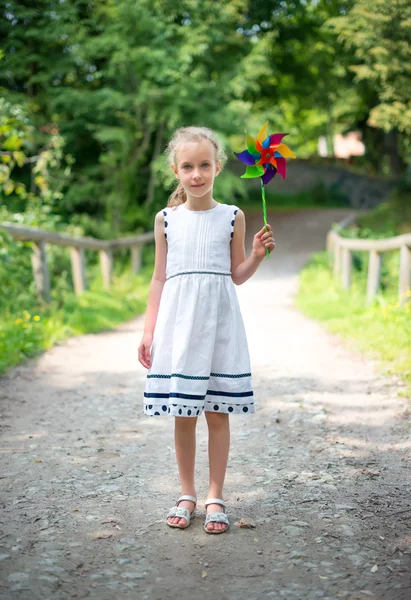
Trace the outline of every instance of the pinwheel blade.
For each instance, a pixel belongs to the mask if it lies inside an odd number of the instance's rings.
[[[257,137],[257,142],[258,142],[262,145],[267,136],[267,132],[268,120],[262,127]]]
[[[273,134],[270,136],[270,147],[276,146],[281,143],[282,140],[284,136],[288,135],[288,133],[276,133],[278,134]]]
[[[281,157],[282,158],[276,158],[278,174],[279,173],[285,180],[286,176],[286,159]]]
[[[276,150],[285,158],[296,158],[296,156],[290,149],[286,144],[281,143],[277,148]]]
[[[270,137],[272,136],[268,136],[262,143],[262,147],[265,148],[269,148],[270,146]]]
[[[244,151],[240,153],[234,153],[243,163],[249,166],[254,166],[256,162],[260,159],[260,155],[258,154],[252,154],[247,150]]]
[[[245,173],[240,177],[243,178],[254,178],[262,176],[264,173],[264,168],[261,166],[248,166]]]
[[[263,184],[263,185],[267,185],[275,175],[277,171],[278,170],[271,166],[271,168],[267,169],[263,176],[261,177]]]
[[[252,154],[256,154],[257,153],[256,144],[256,140],[252,137],[246,132],[246,143],[248,151]]]

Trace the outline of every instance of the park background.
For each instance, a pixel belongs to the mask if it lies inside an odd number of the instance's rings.
[[[243,150],[245,129],[253,136],[267,119],[270,131],[288,131],[287,141],[299,160],[289,163],[289,176],[284,183],[276,176],[267,191],[270,211],[294,211],[304,208],[361,207],[356,224],[342,234],[368,238],[390,237],[411,231],[411,186],[409,181],[411,117],[409,94],[411,75],[411,9],[408,0],[221,1],[117,0],[76,0],[56,2],[40,0],[3,3],[0,32],[0,223],[20,224],[72,235],[109,240],[151,230],[155,213],[166,204],[172,185],[163,150],[174,128],[195,123],[216,129],[232,159],[234,151]],[[0,227],[0,372],[71,335],[105,330],[144,311],[154,254],[153,246],[145,247],[141,274],[132,274],[128,253],[117,252],[111,291],[104,290],[96,253],[86,253],[88,290],[79,297],[74,292],[67,249],[49,245],[47,249],[52,285],[52,301],[46,304],[38,298],[31,267],[32,243],[16,241]],[[409,302],[397,303],[398,252],[384,258],[380,292],[370,306],[364,292],[367,264],[366,255],[355,254],[352,289],[344,291],[332,275],[330,257],[324,252],[314,256],[302,273],[297,305],[310,316],[324,321],[332,330],[357,341],[360,347],[383,359],[387,368],[411,382],[410,315]],[[241,179],[242,166],[231,160],[216,182],[215,195],[219,201],[240,205],[248,215],[261,210],[259,188]],[[366,152],[343,158],[334,155],[334,139],[357,132]]]

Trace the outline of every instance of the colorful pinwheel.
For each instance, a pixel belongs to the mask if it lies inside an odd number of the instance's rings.
[[[286,175],[286,158],[296,158],[295,154],[286,145],[282,143],[282,138],[289,134],[283,133],[278,133],[267,136],[267,128],[268,122],[266,122],[261,129],[255,140],[246,133],[246,141],[247,149],[240,153],[234,153],[247,167],[246,172],[240,177],[245,178],[260,178],[261,183],[264,220],[264,225],[267,225],[266,204],[265,191],[264,186],[268,184],[277,172],[285,179]],[[269,256],[268,249],[265,254]]]

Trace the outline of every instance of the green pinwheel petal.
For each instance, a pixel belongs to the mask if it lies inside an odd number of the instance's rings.
[[[245,173],[240,177],[243,178],[254,178],[262,176],[264,173],[264,168],[261,166],[248,166]]]

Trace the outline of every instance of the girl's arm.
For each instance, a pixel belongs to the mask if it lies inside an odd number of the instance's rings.
[[[240,285],[249,279],[255,273],[265,256],[266,247],[271,252],[274,250],[275,244],[270,224],[265,227],[264,227],[254,236],[253,245],[253,249],[249,257],[246,260],[245,249],[245,217],[243,212],[239,210],[236,216],[234,228],[234,234],[231,243],[231,266],[232,280],[236,285]]]
[[[138,357],[141,364],[146,368],[150,368],[151,364],[151,348],[153,336],[158,314],[161,297],[166,277],[167,249],[167,244],[164,233],[164,216],[161,210],[156,216],[154,228],[155,240],[155,263],[154,270],[151,282],[145,319],[144,334],[138,350]]]

